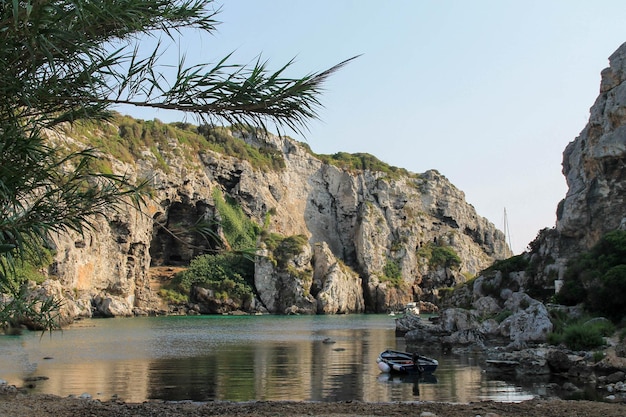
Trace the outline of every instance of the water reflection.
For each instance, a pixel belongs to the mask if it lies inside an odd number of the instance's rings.
[[[441,362],[433,377],[414,379],[381,375],[376,365],[377,354],[387,348],[404,349],[404,339],[395,337],[395,323],[386,316],[349,316],[277,317],[177,317],[87,320],[62,332],[41,338],[37,332],[0,340],[0,378],[20,386],[27,376],[47,376],[48,380],[38,382],[32,391],[63,396],[87,392],[102,400],[116,397],[133,402],[155,399],[208,401],[213,400],[244,401],[259,400],[330,401],[442,401],[467,402],[488,399],[498,401],[519,401],[533,396],[530,392],[508,382],[490,381],[482,371],[477,357],[441,356],[440,352],[432,354]],[[335,343],[323,343],[329,338]]]

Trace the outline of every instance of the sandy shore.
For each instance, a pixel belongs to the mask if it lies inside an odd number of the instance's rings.
[[[439,417],[474,417],[478,416],[505,417],[626,417],[626,404],[617,404],[583,401],[535,400],[518,403],[479,402],[467,404],[456,404],[425,402],[381,403],[344,402],[336,403],[288,402],[253,402],[239,403],[219,402],[197,403],[186,402],[178,403],[156,401],[135,404],[111,401],[103,402],[92,400],[72,398],[65,398],[49,395],[0,394],[0,417],[23,417],[27,416],[50,417],[110,417],[150,417],[154,416],[167,417],[224,416],[240,417],[247,416],[325,416],[329,417],[352,416],[419,416],[423,413],[431,413]]]

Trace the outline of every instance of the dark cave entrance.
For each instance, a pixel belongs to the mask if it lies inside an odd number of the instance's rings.
[[[177,202],[170,204],[165,202],[166,212],[158,212],[154,215],[153,236],[150,246],[151,266],[187,266],[192,259],[200,255],[213,252],[217,245],[213,239],[195,231],[195,226],[202,221],[210,221],[213,217],[210,208],[205,203],[199,202],[194,205]],[[212,227],[212,230],[215,234],[217,230]]]

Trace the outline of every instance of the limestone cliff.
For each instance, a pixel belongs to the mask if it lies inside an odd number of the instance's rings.
[[[129,207],[126,213],[113,213],[107,222],[100,218],[94,230],[81,237],[63,236],[56,239],[56,261],[50,273],[68,290],[67,297],[83,308],[81,314],[122,315],[139,314],[158,310],[158,303],[150,289],[148,274],[150,266],[174,265],[185,266],[194,257],[213,248],[188,229],[198,221],[218,216],[212,196],[216,188],[237,202],[247,216],[274,233],[307,236],[308,245],[288,269],[279,270],[261,256],[256,264],[255,283],[258,302],[271,313],[321,313],[382,312],[398,309],[411,301],[435,301],[438,289],[463,281],[498,259],[511,256],[503,234],[465,202],[464,194],[434,169],[421,174],[388,175],[382,172],[342,168],[323,162],[305,146],[287,137],[234,132],[238,139],[258,148],[272,149],[285,163],[281,169],[258,169],[248,161],[206,149],[192,151],[173,133],[166,145],[147,147],[136,160],[123,162],[106,155],[114,170],[138,178],[152,178],[152,200],[139,212]],[[81,141],[80,135],[69,131],[67,141]],[[445,250],[443,261],[433,254],[438,250]],[[89,135],[99,134],[96,128]]]
[[[610,66],[603,70],[599,96],[591,108],[589,121],[578,137],[568,145],[563,154],[563,170],[568,186],[568,192],[557,209],[557,220],[555,229],[544,230],[532,245],[534,251],[542,260],[543,267],[542,272],[544,280],[549,281],[562,276],[567,260],[593,246],[606,232],[626,228],[626,44],[622,44],[609,58]]]

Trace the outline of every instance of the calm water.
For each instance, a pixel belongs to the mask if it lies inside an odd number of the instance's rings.
[[[500,381],[488,380],[477,358],[433,354],[441,364],[431,379],[418,381],[386,376],[377,369],[376,360],[378,353],[387,348],[404,349],[404,339],[395,337],[394,319],[385,315],[348,315],[341,316],[207,316],[85,320],[52,335],[37,333],[0,337],[0,378],[21,387],[28,377],[48,377],[34,383],[33,392],[54,394],[63,396],[87,393],[104,400],[116,397],[127,401],[138,402],[151,399],[211,401],[216,400],[240,401],[261,400],[331,401],[355,400],[368,402],[407,401],[438,401],[465,402],[489,399],[497,401],[519,401],[531,398],[543,389],[540,384],[524,388]],[[323,343],[326,338],[334,340],[333,344]]]

